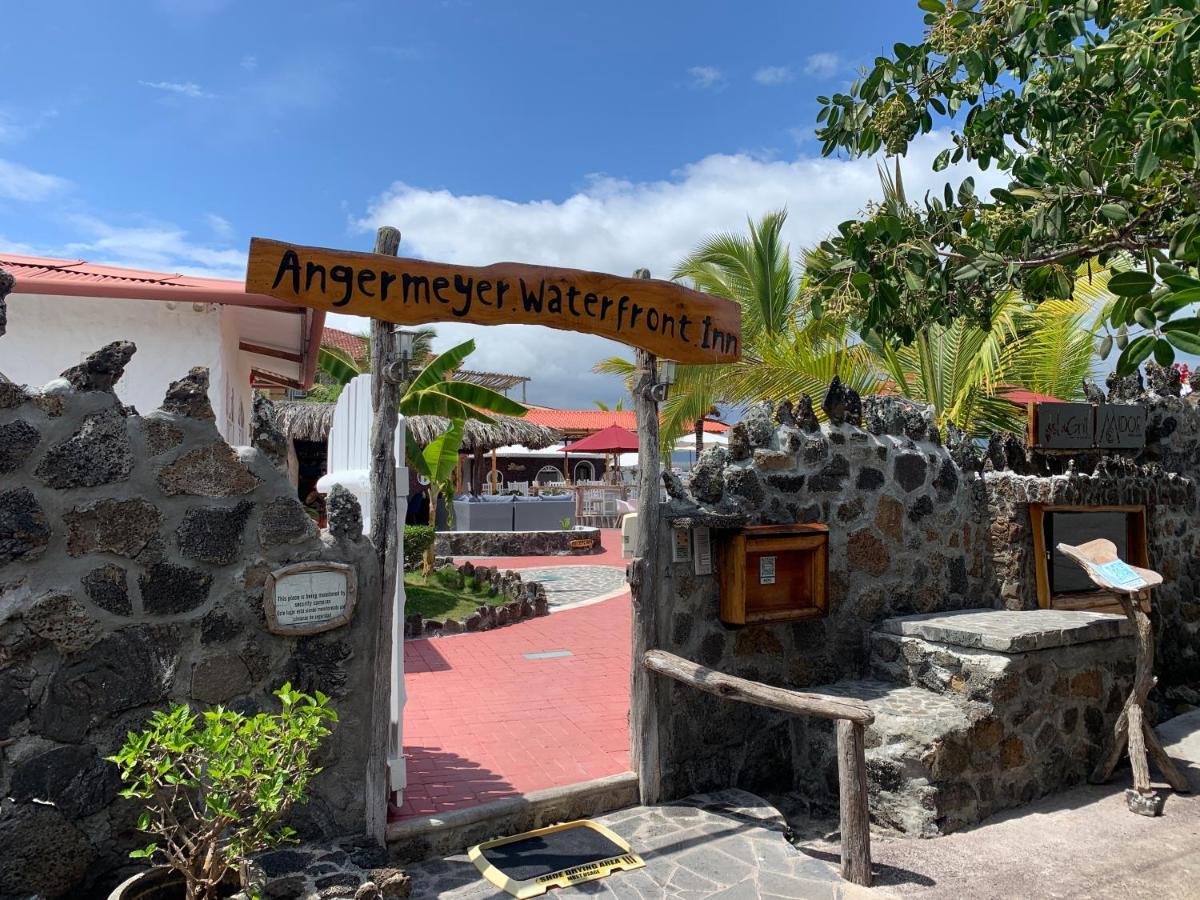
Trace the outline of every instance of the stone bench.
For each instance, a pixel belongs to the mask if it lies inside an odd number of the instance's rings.
[[[883,621],[871,635],[870,660],[872,678],[834,683],[813,690],[862,698],[877,716],[867,733],[867,763],[873,821],[915,836],[930,837],[973,824],[998,811],[1075,784],[1087,776],[1113,726],[1132,681],[1134,650],[1124,618],[1087,612],[970,610],[964,612],[902,617]],[[796,789],[818,801],[836,800],[832,731],[818,722],[797,724],[798,757],[810,770],[797,772]]]

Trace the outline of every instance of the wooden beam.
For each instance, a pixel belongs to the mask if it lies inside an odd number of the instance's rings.
[[[388,770],[391,730],[391,684],[393,668],[393,629],[398,553],[397,541],[396,474],[394,441],[397,424],[398,388],[387,381],[384,374],[393,359],[390,324],[373,319],[371,323],[372,347],[371,367],[372,417],[370,444],[371,537],[380,563],[381,599],[376,635],[376,660],[367,769],[365,783],[368,834],[382,844],[386,829],[388,803],[391,798]],[[401,235],[398,229],[384,226],[378,229],[375,247],[376,254],[397,255]]]
[[[239,350],[301,364],[303,357],[300,353],[273,348],[244,341],[239,341]]]
[[[873,724],[874,716],[867,705],[859,700],[831,695],[797,691],[768,685],[731,675],[703,666],[662,650],[650,650],[643,655],[642,666],[647,670],[661,674],[723,699],[738,701],[774,709],[792,714],[847,721],[862,725]]]
[[[300,381],[281,375],[256,368],[252,368],[251,373],[252,377],[274,386],[303,390],[305,389]]]

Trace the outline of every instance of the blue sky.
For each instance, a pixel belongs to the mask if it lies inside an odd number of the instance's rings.
[[[104,3],[9,4],[0,38],[5,87],[0,93],[0,246],[17,251],[240,279],[251,234],[332,247],[369,249],[376,224],[396,224],[406,235],[401,253],[474,265],[506,259],[623,272],[645,265],[664,277],[678,257],[711,231],[743,228],[746,217],[787,205],[793,249],[814,242],[878,192],[873,161],[820,160],[812,137],[817,95],[839,89],[892,42],[917,38],[922,13],[905,0],[866,0],[844,4],[780,2],[600,3],[528,2],[248,2],[192,0]],[[600,339],[517,325],[491,329],[443,325],[441,345],[475,335],[480,348],[471,365],[533,376],[530,401],[566,406],[616,400],[620,385],[589,373],[591,363],[622,348]],[[905,177],[914,191],[942,181],[927,171],[934,143],[915,146]],[[358,331],[364,322],[335,316],[339,326]]]

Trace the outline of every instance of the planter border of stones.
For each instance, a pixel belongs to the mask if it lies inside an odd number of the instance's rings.
[[[577,526],[569,530],[522,531],[441,531],[436,534],[435,551],[439,556],[465,557],[574,556],[596,555],[603,552],[601,529],[590,526]],[[590,549],[572,549],[570,543],[589,538],[592,542]]]
[[[490,584],[500,596],[508,597],[508,602],[501,604],[480,604],[475,612],[463,619],[428,619],[419,614],[405,615],[404,636],[406,640],[485,631],[533,618],[549,615],[549,604],[544,586],[538,582],[525,582],[518,572],[469,562],[455,565],[450,559],[437,558],[437,569],[453,564],[464,577],[472,577]]]

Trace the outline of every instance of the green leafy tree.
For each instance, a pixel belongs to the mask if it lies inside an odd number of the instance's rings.
[[[808,267],[808,289],[816,311],[835,308],[847,314],[860,332],[894,344],[912,342],[931,323],[945,327],[962,317],[986,330],[998,302],[1014,289],[1030,301],[1072,298],[1077,280],[1120,257],[1132,259],[1138,268],[1113,276],[1108,288],[1119,298],[1108,310],[1101,354],[1120,346],[1119,373],[1128,373],[1151,355],[1166,366],[1178,350],[1200,353],[1200,277],[1200,21],[1196,0],[919,0],[926,28],[919,44],[898,43],[844,93],[819,98],[818,132],[825,153],[903,155],[917,136],[949,124],[952,131],[933,168],[964,162],[1002,171],[1007,184],[979,197],[972,177],[905,207],[873,206],[821,244],[820,265]]]
[[[409,465],[428,481],[429,507],[429,524],[431,528],[436,526],[438,497],[444,494],[451,496],[464,433],[464,422],[460,419],[452,419],[449,429],[421,449],[409,438],[408,455]],[[434,566],[434,544],[431,540],[423,549],[423,573],[427,579]]]
[[[147,729],[129,735],[120,751],[107,759],[115,763],[126,786],[120,796],[141,800],[146,807],[138,819],[138,829],[155,839],[131,857],[160,859],[184,876],[187,900],[216,900],[219,886],[231,868],[252,854],[295,839],[293,830],[278,823],[294,805],[305,801],[310,780],[322,770],[313,764],[312,755],[338,718],[324,694],[309,696],[286,684],[275,693],[282,705],[280,713],[248,716],[219,707],[198,715],[182,704],[153,714]]]
[[[304,399],[316,402],[335,402],[344,387],[354,378],[370,371],[370,336],[358,335],[363,340],[365,351],[361,362],[348,352],[338,347],[323,346],[319,348],[317,361],[318,381]],[[437,334],[432,327],[414,329],[412,356],[414,371],[420,371],[433,356],[431,343]]]

